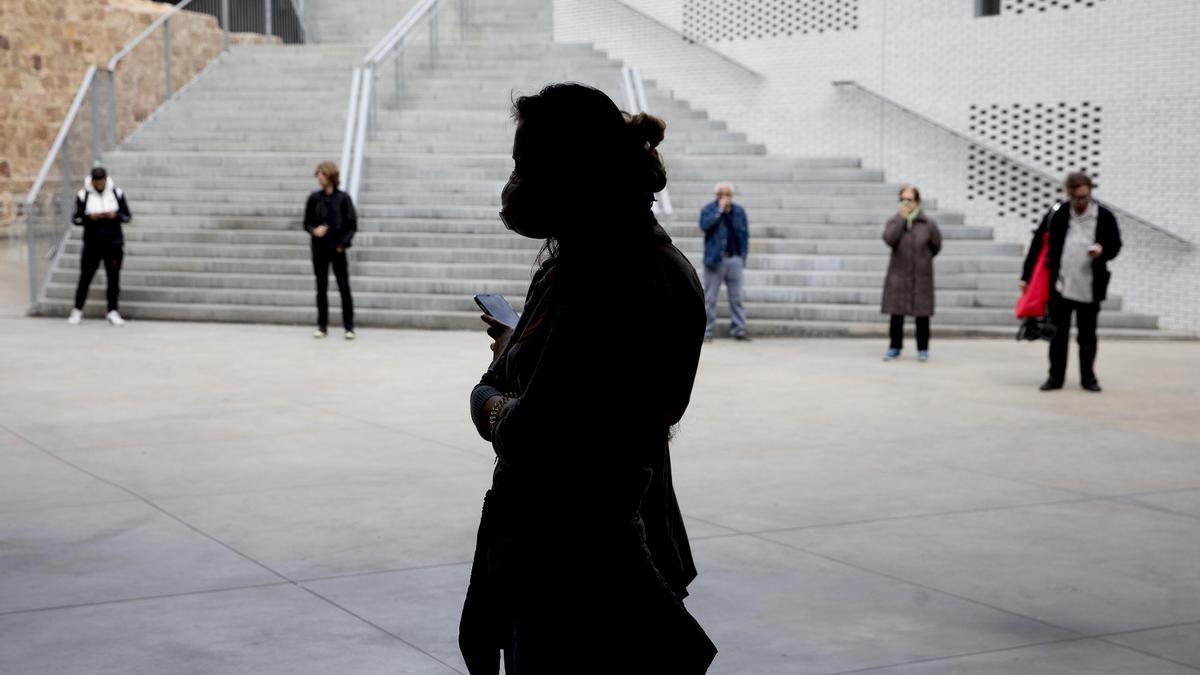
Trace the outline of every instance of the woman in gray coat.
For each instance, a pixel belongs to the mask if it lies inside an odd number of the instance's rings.
[[[890,345],[884,357],[885,362],[899,358],[902,349],[904,316],[915,316],[919,361],[926,361],[929,357],[930,318],[934,312],[934,286],[933,259],[941,249],[942,239],[936,222],[921,211],[920,192],[915,186],[904,186],[900,192],[900,205],[897,214],[886,223],[883,239],[892,250],[882,297],[882,313],[891,315],[890,328]]]

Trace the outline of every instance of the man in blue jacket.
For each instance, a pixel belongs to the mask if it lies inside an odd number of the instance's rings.
[[[702,209],[698,225],[705,234],[704,259],[704,280],[707,321],[704,340],[711,341],[716,320],[716,306],[722,282],[726,283],[731,312],[731,336],[737,340],[748,341],[745,325],[745,314],[742,301],[743,272],[748,250],[749,239],[748,220],[745,210],[733,202],[733,185],[724,181],[715,187],[716,199]]]

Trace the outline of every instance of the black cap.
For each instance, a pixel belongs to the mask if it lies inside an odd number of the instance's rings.
[[[107,172],[105,168],[101,167],[94,167],[91,172],[91,178],[95,180],[107,179]]]

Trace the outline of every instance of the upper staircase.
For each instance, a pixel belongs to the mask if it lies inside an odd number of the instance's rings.
[[[316,186],[312,174],[317,163],[340,155],[351,68],[370,44],[349,26],[355,6],[384,7],[373,0],[341,1],[342,24],[324,16],[318,36],[345,40],[314,45],[238,47],[105,159],[117,184],[126,190],[135,219],[127,228],[122,310],[132,318],[314,323],[313,281],[307,234],[299,227],[305,198]],[[398,106],[383,95],[365,157],[365,179],[359,196],[360,231],[351,254],[351,279],[360,326],[481,328],[472,296],[479,291],[505,293],[519,311],[539,244],[506,231],[498,219],[500,189],[512,168],[511,99],[556,81],[579,81],[599,87],[623,107],[620,65],[588,45],[552,42],[550,0],[476,0],[472,23],[460,42],[446,43],[436,66],[410,74]],[[669,124],[661,151],[667,163],[674,217],[659,217],[681,249],[699,266],[703,242],[695,221],[718,181],[732,181],[750,218],[752,238],[744,293],[751,334],[844,335],[885,333],[879,302],[889,251],[880,238],[883,224],[895,211],[899,186],[853,157],[790,157],[767,154],[763,147],[648,81],[648,108]],[[946,245],[935,262],[939,335],[1011,334],[1022,252],[1019,245],[994,241],[990,227],[965,223],[962,214],[939,209],[936,198],[927,198],[924,207],[940,224]],[[43,311],[64,314],[69,310],[81,244],[76,232],[52,277]],[[1156,317],[1122,310],[1120,297],[1112,297],[1099,317],[1105,329],[1154,330]],[[399,17],[369,23],[376,38]],[[99,274],[90,296],[102,308],[103,285]],[[337,314],[338,293],[331,292],[331,313]]]

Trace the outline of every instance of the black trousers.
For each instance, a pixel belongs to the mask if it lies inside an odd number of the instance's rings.
[[[930,332],[930,317],[914,317],[916,324],[916,335],[918,351],[927,351],[929,346]],[[891,315],[890,328],[890,348],[898,350],[902,349],[903,337],[904,315]]]
[[[83,310],[92,279],[102,261],[105,268],[107,285],[106,296],[108,312],[117,310],[120,290],[120,271],[123,260],[123,244],[89,243],[85,242],[81,257],[81,271],[76,291],[74,307],[79,310]]]
[[[1081,303],[1064,298],[1056,292],[1052,291],[1049,306],[1050,320],[1057,330],[1056,334],[1049,347],[1049,378],[1061,383],[1065,378],[1068,361],[1068,352],[1072,314],[1076,316],[1077,336],[1079,351],[1081,383],[1095,382],[1094,364],[1097,352],[1097,321],[1100,308],[1100,303]]]
[[[336,279],[341,299],[342,317],[345,330],[353,330],[354,322],[354,311],[349,280],[347,254],[343,251],[339,251],[315,244],[312,248],[312,258],[314,271],[316,278],[316,298],[318,313],[318,326],[322,331],[327,330],[328,322],[328,300],[327,296],[329,269],[331,265]]]

